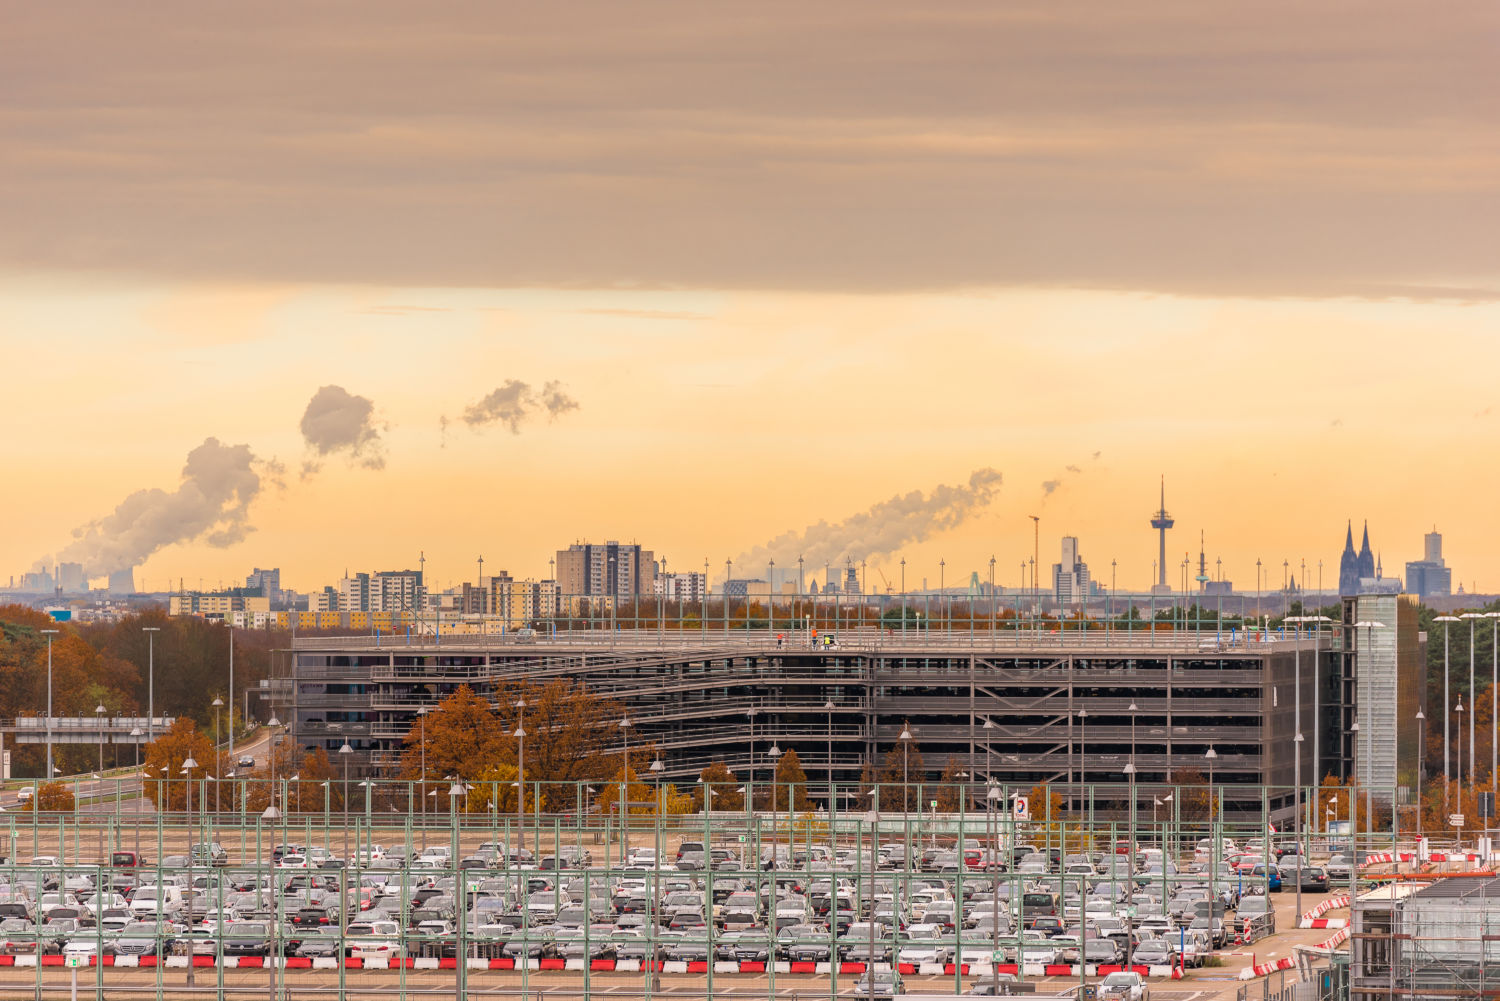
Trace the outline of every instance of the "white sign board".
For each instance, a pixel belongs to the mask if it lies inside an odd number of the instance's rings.
[[[1020,820],[1025,820],[1029,819],[1029,797],[1022,795],[1016,795],[1013,799],[1013,818]]]

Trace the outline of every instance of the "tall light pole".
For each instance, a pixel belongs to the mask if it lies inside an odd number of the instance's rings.
[[[1209,775],[1209,819],[1211,836],[1221,806],[1216,795],[1216,788],[1214,778],[1214,768],[1218,755],[1215,749],[1211,744],[1204,755],[1208,763]],[[1214,853],[1216,858],[1218,853],[1216,848]]]
[[[1491,777],[1492,793],[1500,793],[1500,712],[1495,708],[1496,695],[1500,693],[1500,611],[1484,613],[1492,622],[1492,766]]]
[[[219,715],[220,709],[224,704],[223,698],[216,696],[212,703],[215,713],[215,758],[219,753],[219,744],[220,736]],[[217,783],[215,789],[215,814],[219,813],[221,805],[220,796]],[[213,770],[217,773],[217,767]]]
[[[429,710],[428,705],[423,705],[418,708],[419,726],[420,768],[418,788],[420,805],[420,817],[422,829],[423,848],[426,847],[427,828],[425,819],[426,811],[426,797],[425,782],[426,776],[425,753],[426,749],[425,734],[425,717]]]
[[[1462,784],[1462,754],[1455,755],[1457,772],[1455,813],[1463,815]],[[1462,724],[1464,708],[1460,694],[1455,710],[1458,715],[1458,728],[1462,733]],[[1459,838],[1463,836],[1459,827]]]
[[[135,753],[135,776],[140,785],[135,813],[135,851],[139,857],[140,845],[140,818],[141,806],[140,801],[144,798],[146,789],[144,779],[140,772],[140,740],[144,732],[138,727],[133,727],[130,733]]]
[[[1080,726],[1079,782],[1080,788],[1080,812],[1086,808],[1088,798],[1086,778],[1086,729],[1088,714],[1086,708],[1080,708],[1077,714]]]
[[[1131,870],[1133,872],[1133,862],[1136,851],[1136,810],[1137,806],[1135,786],[1137,770],[1136,763],[1136,717],[1138,707],[1133,698],[1127,710],[1131,713],[1131,747],[1129,760],[1124,769],[1128,778],[1130,799],[1129,806],[1129,827]]]
[[[619,721],[618,726],[622,735],[623,742],[621,784],[617,806],[620,816],[621,834],[620,865],[625,866],[628,847],[628,810],[629,776],[630,772],[628,742],[629,730],[632,724],[628,716]]]
[[[1450,776],[1449,750],[1451,741],[1450,734],[1450,637],[1449,630],[1452,623],[1461,621],[1458,617],[1446,615],[1437,617],[1434,621],[1444,623],[1444,659],[1443,692],[1444,707],[1443,716],[1443,756],[1444,798],[1445,810],[1449,804],[1451,783]]]
[[[142,631],[146,632],[148,636],[148,705],[147,738],[148,743],[154,742],[154,634],[159,631],[161,627],[142,627]]]
[[[768,753],[772,761],[771,799],[772,803],[772,826],[771,830],[772,850],[772,868],[775,869],[776,851],[776,836],[779,804],[778,799],[779,790],[777,773],[782,752],[778,744],[774,741]]]
[[[835,785],[832,732],[832,725],[833,713],[836,707],[830,698],[823,706],[827,714],[827,748],[828,762],[829,804],[828,808],[831,819],[834,811],[836,794]]]
[[[1419,842],[1422,836],[1423,809],[1422,792],[1422,774],[1425,762],[1425,713],[1419,708],[1415,717],[1419,726],[1419,751],[1416,764],[1416,800],[1417,806],[1416,831]]]
[[[187,818],[188,828],[190,833],[188,857],[188,870],[189,886],[193,886],[193,867],[195,853],[193,849],[192,834],[193,825],[192,810],[192,770],[199,766],[190,754],[182,763],[181,773],[185,776],[185,787]],[[190,946],[186,982],[188,987],[194,986],[194,970],[192,954]],[[187,920],[191,921],[190,913]]]
[[[344,858],[347,866],[349,858],[349,829],[349,763],[354,749],[346,740],[339,749],[338,753],[343,762],[343,814],[344,836]]]
[[[51,782],[53,778],[53,703],[52,692],[53,672],[52,668],[53,660],[52,654],[53,638],[59,631],[55,629],[45,629],[40,631],[47,636],[47,656],[46,727],[46,770],[43,782]]]
[[[519,865],[519,851],[524,848],[524,822],[525,818],[524,795],[524,739],[526,735],[524,728],[524,711],[526,703],[523,697],[514,704],[517,711],[517,724],[513,735],[517,741],[518,766],[517,771],[517,857]]]
[[[755,719],[759,709],[753,705],[746,710],[746,715],[749,721],[750,759],[750,769],[747,778],[747,797],[746,801],[747,813],[753,813],[754,807],[753,803],[756,758],[755,733]]]
[[[1461,618],[1468,620],[1470,626],[1469,649],[1470,682],[1469,689],[1471,706],[1476,700],[1475,643],[1475,620],[1485,618],[1484,613],[1469,612],[1463,614]],[[1475,739],[1475,721],[1477,714],[1471,711],[1469,721],[1468,739],[1469,751],[1469,761],[1471,781],[1475,781],[1477,777]],[[1462,731],[1458,735],[1461,743],[1463,738]]]
[[[99,750],[99,761],[98,772],[102,775],[104,768],[103,760],[104,754],[105,735],[102,724],[103,714],[108,711],[102,704],[98,704],[95,709],[96,717],[96,726],[98,726],[100,735]]]
[[[903,791],[902,810],[905,815],[909,810],[909,773],[908,769],[909,759],[909,747],[912,735],[905,725],[899,736],[902,745],[903,755]]]

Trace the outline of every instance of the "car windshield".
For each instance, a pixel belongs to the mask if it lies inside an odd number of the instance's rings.
[[[1131,987],[1137,984],[1137,974],[1129,972],[1116,972],[1106,976],[1103,982],[1104,987]]]

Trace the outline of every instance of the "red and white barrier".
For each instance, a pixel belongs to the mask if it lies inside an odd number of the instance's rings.
[[[1342,928],[1348,923],[1346,918],[1336,918],[1328,919],[1321,916],[1331,910],[1348,907],[1351,899],[1347,893],[1328,898],[1300,916],[1299,927],[1304,929],[1317,928]]]
[[[455,970],[459,964],[455,958],[405,957],[333,958],[230,956],[222,958],[223,969],[262,969],[275,966],[288,970],[333,970],[341,965],[350,970]],[[832,965],[827,962],[739,962],[717,961],[712,964],[715,974],[765,974],[771,966],[778,975],[829,975]],[[1080,976],[1078,965],[964,963],[959,973],[964,976],[991,976],[997,973],[1023,974],[1031,978]],[[104,967],[186,969],[190,964],[189,956],[104,956]],[[1129,968],[1147,977],[1179,980],[1184,974],[1179,967],[1151,966],[1088,965],[1085,972],[1089,976],[1103,976]],[[525,960],[524,967],[541,971],[583,971],[586,962],[580,959],[545,958]],[[955,973],[954,963],[897,964],[897,970],[905,975],[952,977]],[[596,959],[586,963],[591,972],[640,972],[648,961]],[[464,967],[474,971],[509,971],[523,967],[515,958],[468,958]],[[663,961],[654,963],[663,974],[705,974],[709,969],[705,961]],[[34,955],[0,955],[0,967],[37,967],[39,958]],[[839,962],[838,971],[841,976],[864,974],[866,964],[859,962]],[[192,967],[212,969],[219,965],[214,956],[191,956]],[[39,964],[44,967],[64,966],[62,955],[43,955]],[[890,970],[889,964],[877,964],[877,971]],[[101,965],[92,956],[89,966]]]
[[[1291,969],[1295,967],[1295,960],[1290,957],[1283,957],[1270,963],[1253,965],[1240,970],[1239,980],[1248,980],[1268,975],[1279,970]]]
[[[1240,971],[1239,979],[1248,980],[1265,976],[1280,970],[1292,969],[1297,965],[1294,957],[1284,957],[1267,964],[1255,964]],[[1349,927],[1344,927],[1331,937],[1316,945],[1297,948],[1325,953],[1329,953],[1349,939],[1351,933]]]

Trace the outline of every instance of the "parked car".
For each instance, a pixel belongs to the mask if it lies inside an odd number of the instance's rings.
[[[1298,870],[1299,885],[1302,890],[1327,891],[1330,885],[1330,879],[1326,870],[1322,868],[1313,866],[1307,866]]]
[[[874,1000],[887,999],[907,994],[905,984],[899,973],[874,971],[865,973],[856,983],[854,990],[855,996]]]
[[[1102,1001],[1149,1001],[1149,991],[1146,981],[1137,971],[1120,971],[1107,975],[1099,985],[1098,996]]]

